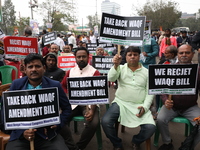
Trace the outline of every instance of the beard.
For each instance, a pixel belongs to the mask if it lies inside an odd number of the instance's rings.
[[[87,66],[88,63],[84,62],[85,61],[81,61],[77,63],[80,69],[82,69]]]

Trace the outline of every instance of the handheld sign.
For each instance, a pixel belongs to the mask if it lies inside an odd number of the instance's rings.
[[[143,43],[144,31],[146,17],[145,16],[135,17],[126,17],[103,13],[102,15],[101,28],[100,33],[100,37],[99,41],[101,42],[110,43],[121,45],[138,46],[142,46]]]
[[[75,67],[76,63],[75,56],[73,55],[74,56],[70,55],[72,56],[58,56],[58,68],[63,69],[65,71],[72,69],[71,68]]]
[[[17,58],[21,59],[26,57],[28,54],[33,53],[38,53],[38,43],[37,38],[25,37],[10,36],[6,36],[4,39],[5,56],[6,58],[10,58],[14,59]]]
[[[105,76],[95,76],[93,77],[85,77],[67,78],[68,87],[69,99],[70,103],[73,105],[86,105],[103,104],[108,104],[109,102],[108,94],[108,90],[107,77]]]
[[[55,32],[51,32],[46,34],[45,34],[42,39],[44,44],[44,45],[48,45],[49,44],[54,43],[57,37],[57,33]]]
[[[114,44],[108,43],[98,43],[98,47],[99,46],[103,47],[105,51],[107,51],[110,56],[112,56],[112,53],[114,49],[115,49]]]
[[[47,126],[58,124],[60,123],[59,110],[58,89],[56,88],[47,88],[43,89],[33,90],[28,90],[8,91],[3,93],[4,118],[5,128],[6,130],[25,129],[32,129]]]
[[[97,43],[86,43],[86,47],[90,54],[95,55],[96,53]]]
[[[92,59],[92,66],[97,69],[100,73],[105,74],[107,74],[110,69],[113,65],[112,58],[113,60],[113,56],[93,56]]]
[[[171,65],[149,65],[149,94],[152,95],[162,94],[179,95],[191,95],[196,94],[196,84],[198,69],[198,64],[192,64],[184,65],[178,64],[175,64]]]

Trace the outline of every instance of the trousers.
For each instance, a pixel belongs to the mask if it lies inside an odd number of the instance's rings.
[[[62,129],[60,134],[62,135],[65,141],[65,143],[70,150],[85,149],[88,144],[93,137],[97,129],[99,122],[99,110],[98,106],[95,111],[95,113],[93,117],[92,121],[88,122],[87,120],[85,123],[86,124],[79,140],[75,145],[75,143],[73,139],[71,131],[68,125],[67,125]],[[71,121],[73,117],[76,116],[84,115],[86,110],[84,106],[77,106],[72,112],[70,116],[70,119]]]
[[[157,125],[161,135],[163,143],[165,144],[169,144],[171,141],[170,133],[169,131],[169,127],[168,125],[169,121],[178,116],[182,116],[186,118],[190,121],[193,126],[195,125],[195,122],[193,120],[194,118],[199,116],[200,114],[200,107],[199,109],[198,105],[193,106],[182,112],[182,111],[170,109],[170,110],[168,109],[163,105],[161,109],[158,114],[157,119]],[[194,148],[199,142],[200,140],[200,127],[198,130],[197,136],[196,134],[195,139],[192,147]]]
[[[119,107],[117,103],[112,103],[111,107],[108,110],[104,115],[102,119],[102,126],[105,133],[107,137],[107,139],[108,137],[115,148],[121,148],[123,147],[122,143],[122,139],[121,139],[118,137],[114,126],[118,119],[120,112]],[[132,142],[133,143],[138,145],[145,141],[152,136],[155,131],[156,128],[155,125],[151,124],[143,124],[139,126],[141,127],[141,129],[139,133],[137,135],[133,135]]]

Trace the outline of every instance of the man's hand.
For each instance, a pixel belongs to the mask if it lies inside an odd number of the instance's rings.
[[[165,107],[170,110],[173,106],[173,100],[168,100],[168,98],[165,102]]]
[[[141,117],[145,112],[144,108],[141,106],[139,106],[138,109],[138,114],[136,114],[137,117]]]
[[[199,54],[200,52],[200,48],[196,51],[198,51]]]
[[[57,125],[54,125],[49,128],[53,129],[56,129],[57,127]]]
[[[193,119],[196,123],[196,124],[200,125],[200,116],[198,117],[197,117]]]
[[[90,110],[86,112],[84,116],[87,121],[92,121],[94,114],[92,110]]]
[[[146,52],[142,52],[144,56],[148,57],[146,56],[148,56]]]
[[[34,140],[35,136],[35,131],[37,131],[37,129],[28,129],[30,130],[25,130],[23,134],[24,138],[28,140],[29,141],[30,141]]]
[[[122,60],[122,59],[121,55],[116,54],[113,58],[114,68],[117,69],[117,68],[120,64]]]

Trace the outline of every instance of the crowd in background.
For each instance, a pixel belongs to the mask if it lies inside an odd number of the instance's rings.
[[[182,31],[178,33],[171,32],[170,28],[164,31],[154,31],[152,33],[149,45],[145,45],[141,47],[135,47],[120,45],[120,54],[118,54],[118,46],[115,44],[111,55],[114,56],[113,60],[114,66],[111,70],[109,76],[112,82],[116,82],[114,84],[120,86],[115,88],[122,93],[127,92],[128,94],[121,94],[126,98],[130,98],[128,91],[128,89],[133,88],[136,96],[141,92],[141,96],[143,99],[138,100],[140,103],[146,100],[149,101],[141,108],[139,104],[138,107],[142,111],[135,117],[138,126],[141,126],[141,133],[133,137],[132,143],[134,150],[138,150],[140,144],[150,137],[151,137],[155,130],[154,119],[157,120],[157,112],[158,114],[158,122],[160,125],[160,130],[167,130],[165,125],[169,122],[162,123],[163,115],[159,115],[156,109],[153,111],[153,119],[150,120],[150,106],[154,96],[149,96],[145,90],[147,90],[146,86],[148,77],[147,74],[149,65],[154,64],[174,64],[179,63],[186,64],[191,62],[195,50],[200,51],[200,40],[199,32],[192,32]],[[88,65],[89,53],[87,50],[87,43],[98,43],[98,37],[95,37],[93,33],[89,35],[81,34],[83,35],[75,35],[70,31],[65,35],[58,33],[55,41],[50,44],[44,45],[43,39],[47,31],[43,30],[42,34],[38,38],[39,55],[37,59],[40,59],[41,54],[44,59],[45,70],[44,76],[60,82],[64,88],[66,85],[66,78],[71,76],[78,77],[89,74],[89,71],[93,71],[91,76],[101,75],[98,71],[90,65]],[[57,56],[61,56],[66,53],[70,56],[75,56],[77,64],[70,72],[66,72],[57,67]],[[122,150],[123,148],[122,143],[120,145],[121,139],[115,140],[111,132],[111,128],[107,126],[110,122],[110,114],[107,112],[103,118],[103,128],[106,135],[112,142],[115,150]],[[112,111],[107,111],[112,113],[116,110],[121,113],[123,111],[123,115],[122,116],[126,118],[126,109],[130,104],[122,101],[119,91],[115,99],[115,104],[111,107]],[[7,59],[5,58],[3,53],[0,65],[14,64],[10,62],[15,62],[17,67],[22,73],[19,77],[26,76],[24,69],[28,63],[25,60],[25,67],[23,60]],[[82,138],[78,143],[79,145],[71,149],[75,150],[84,149],[90,141],[94,134],[99,120],[99,117],[94,124],[90,127],[94,126],[90,137],[86,142]],[[171,139],[167,133],[160,131],[163,138],[163,144],[158,150],[168,150],[173,147]],[[139,85],[137,83],[135,87],[127,84],[132,82],[132,78],[126,77],[128,68],[132,70],[133,78],[137,75],[139,80],[137,81],[142,89],[135,88]],[[97,46],[95,55],[100,56],[108,56],[108,52],[104,51],[104,47]],[[97,111],[97,107],[95,104],[94,111],[88,116],[90,122],[94,117],[98,116]],[[167,96],[162,99],[164,99],[164,106],[172,108],[173,106],[172,102],[168,100]],[[188,62],[181,62],[182,56],[181,51],[188,55]],[[24,36],[31,37],[31,29],[26,27]],[[141,134],[146,133],[145,131],[148,127],[151,131],[145,137],[141,137]],[[140,119],[143,114],[147,118],[142,125]],[[86,140],[89,131],[86,129],[83,135]],[[78,108],[76,110],[82,113],[85,112],[85,108]],[[160,101],[160,97],[158,95],[156,101],[158,109]],[[195,106],[194,110],[200,111],[196,104],[192,104],[191,108]],[[122,114],[116,114],[113,124],[117,119]],[[128,124],[128,120],[122,120],[126,126]],[[193,112],[190,112],[190,119],[194,116]],[[197,101],[196,97],[192,97],[194,103]],[[0,50],[4,50],[2,41],[1,46]],[[62,131],[68,133],[68,128]],[[67,143],[68,137],[64,137],[66,143]],[[171,114],[179,113],[174,110]],[[168,111],[163,108],[161,112]],[[133,64],[132,59],[137,59]],[[119,106],[124,109],[119,111]],[[126,87],[126,91],[122,91],[124,87]],[[25,138],[30,140],[29,135]],[[128,125],[131,127],[135,127],[135,125]],[[122,73],[118,70],[122,68]],[[81,61],[79,57],[83,57]],[[26,133],[31,135],[34,133]],[[148,124],[148,119],[149,121],[151,125]],[[173,98],[176,100],[177,96]],[[180,114],[183,113],[181,109]],[[28,64],[33,62],[29,61]],[[42,61],[38,63],[44,62]],[[122,80],[118,80],[124,78]],[[125,96],[129,95],[129,97]]]

